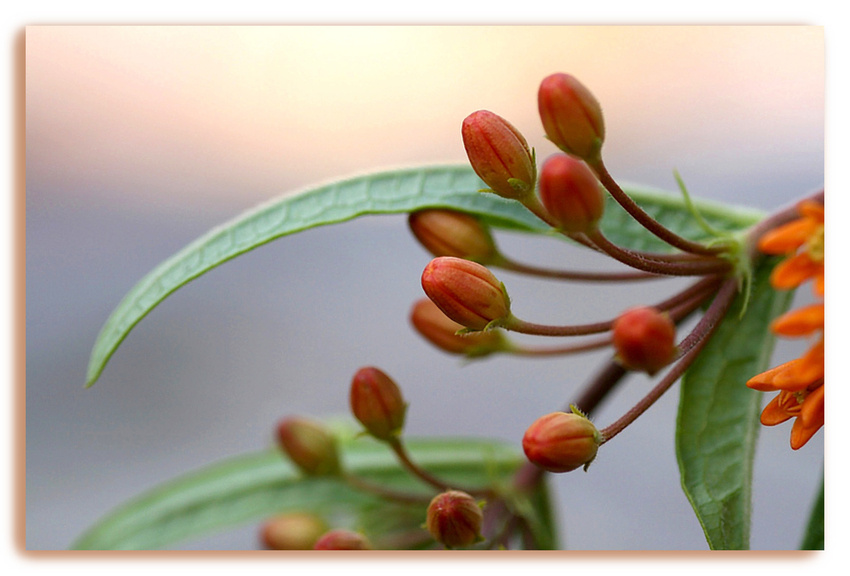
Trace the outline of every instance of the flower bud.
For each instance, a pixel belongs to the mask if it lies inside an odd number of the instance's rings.
[[[628,369],[644,371],[652,375],[671,362],[676,354],[675,335],[675,325],[668,315],[648,306],[629,309],[618,317],[613,326],[613,342],[619,361]]]
[[[410,229],[419,242],[434,256],[450,256],[467,259],[486,264],[498,259],[498,252],[489,230],[474,216],[453,210],[427,209],[411,213],[408,220]]]
[[[471,330],[483,330],[493,323],[506,319],[510,314],[510,304],[503,286],[489,270],[482,265],[466,260],[453,257],[440,257],[432,260],[425,269],[421,279],[422,287],[428,296],[449,318]]]
[[[458,334],[464,327],[449,318],[429,299],[421,299],[414,306],[411,312],[411,322],[420,334],[437,347],[449,353],[462,354],[472,357],[483,356],[501,350],[507,350],[509,346],[507,340],[501,331],[473,332]]]
[[[321,536],[314,546],[313,550],[372,550],[372,546],[366,537],[359,533],[343,529],[334,529]]]
[[[279,424],[277,430],[277,436],[279,444],[296,466],[308,475],[330,475],[337,474],[340,470],[336,441],[332,434],[319,424],[303,418],[293,417],[286,419]]]
[[[352,411],[355,416],[371,435],[381,440],[388,440],[396,436],[403,427],[405,419],[406,405],[402,397],[400,389],[392,379],[379,369],[372,367],[367,367],[359,369],[353,378],[350,392],[350,404]]]
[[[318,517],[308,513],[296,513],[283,515],[271,519],[263,526],[261,537],[266,548],[272,550],[311,550],[319,538],[329,529],[324,521]]]
[[[571,471],[582,466],[587,467],[595,457],[602,438],[595,426],[585,416],[575,413],[555,412],[539,418],[528,428],[523,438],[523,449],[529,461],[546,470],[558,473]]]
[[[596,177],[584,161],[562,154],[558,154],[547,159],[542,168],[540,182],[540,200],[552,218],[561,229],[569,233],[585,233],[593,230],[604,213],[605,197],[602,189]]]
[[[538,93],[538,101],[539,113],[547,136],[558,148],[567,153],[591,162],[598,157],[604,140],[605,132],[601,107],[592,93],[573,76],[562,73],[558,73],[549,76],[542,81]]]
[[[448,548],[467,547],[472,545],[481,540],[481,528],[483,520],[483,513],[481,508],[472,496],[464,492],[453,490],[449,490],[433,498],[427,510],[426,523],[427,529],[436,540]]]
[[[533,191],[536,178],[536,167],[534,157],[525,139],[520,132],[507,121],[494,113],[484,110],[480,110],[469,115],[464,121],[462,127],[463,142],[471,165],[476,173],[497,195],[511,199],[521,199]]]

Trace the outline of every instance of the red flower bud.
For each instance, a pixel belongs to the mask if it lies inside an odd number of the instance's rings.
[[[463,142],[471,165],[478,176],[497,194],[505,198],[520,199],[533,191],[536,178],[536,167],[533,155],[521,133],[507,121],[494,113],[482,109],[470,115],[464,120],[462,127]]]
[[[426,519],[426,526],[434,539],[448,548],[467,547],[473,545],[481,539],[481,527],[483,520],[483,513],[481,508],[475,500],[467,493],[453,490],[449,490],[434,497],[428,507]]]
[[[339,529],[335,529],[324,534],[316,543],[313,548],[315,550],[372,550],[372,546],[366,537],[361,534],[349,530]]]
[[[422,274],[421,283],[426,294],[449,318],[471,330],[482,330],[492,323],[505,319],[510,315],[510,307],[508,298],[503,286],[489,270],[481,265],[467,260],[451,257],[439,257],[431,261]]]
[[[558,73],[549,76],[543,80],[539,88],[538,97],[539,112],[547,137],[564,152],[589,161],[594,160],[599,154],[604,140],[605,132],[601,107],[592,93],[573,76],[562,73]]]
[[[509,347],[504,336],[501,331],[473,332],[458,334],[464,327],[449,318],[429,299],[422,299],[415,304],[411,312],[411,322],[420,334],[437,347],[449,353],[462,354],[473,357],[486,355],[496,351],[505,350]]]
[[[546,470],[559,473],[571,471],[582,466],[587,466],[595,457],[602,438],[595,426],[583,415],[573,413],[555,412],[539,418],[528,428],[523,438],[523,449],[529,461]]]
[[[265,548],[273,550],[311,550],[317,541],[328,529],[324,521],[314,515],[305,513],[296,513],[279,516],[271,519],[263,526],[261,537]]]
[[[603,191],[596,177],[584,161],[562,154],[558,154],[547,159],[542,168],[540,183],[540,199],[547,211],[560,228],[569,233],[585,233],[593,230],[604,213],[605,199]]]
[[[335,438],[321,425],[307,419],[296,417],[290,417],[279,423],[277,430],[277,436],[279,444],[296,466],[305,473],[311,475],[329,475],[336,474],[340,471],[340,467]]]
[[[669,315],[648,307],[639,307],[628,310],[619,316],[613,326],[613,342],[620,362],[627,368],[644,371],[652,375],[672,361],[676,353],[675,336],[675,326]]]
[[[353,413],[370,434],[381,440],[389,440],[398,434],[404,425],[406,406],[399,389],[395,382],[387,375],[379,369],[372,367],[360,368],[353,378],[350,393],[350,405]]]
[[[408,220],[410,229],[419,242],[434,256],[450,256],[468,259],[482,263],[488,263],[496,259],[498,255],[492,236],[486,227],[475,216],[451,210],[428,209],[411,213]]]

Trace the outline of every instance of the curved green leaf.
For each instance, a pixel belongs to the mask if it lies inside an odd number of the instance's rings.
[[[277,449],[231,459],[171,481],[140,496],[102,519],[73,545],[74,549],[105,550],[138,550],[162,548],[204,534],[291,511],[312,511],[321,515],[356,514],[370,511],[380,504],[385,512],[386,503],[373,495],[353,489],[338,479],[301,476]],[[411,455],[422,467],[444,479],[462,486],[483,487],[509,478],[524,461],[518,452],[502,443],[470,439],[411,439],[407,443]],[[390,488],[428,495],[434,492],[406,472],[386,447],[368,438],[342,441],[341,450],[346,469],[353,474]],[[424,520],[424,504],[414,518],[413,526],[418,527]]]
[[[740,294],[711,340],[682,379],[676,434],[676,449],[683,488],[697,515],[711,549],[749,549],[752,467],[758,430],[762,393],[746,388],[749,378],[767,369],[774,339],[769,329],[770,321],[788,308],[792,293],[774,291],[769,284],[769,274],[776,259],[762,261],[754,274],[751,298],[744,316],[739,318],[744,297]]]
[[[824,550],[825,529],[824,528],[824,509],[825,505],[824,488],[824,481],[822,476],[821,480],[819,490],[812,508],[804,536],[800,548],[802,550]]]
[[[110,315],[98,336],[91,354],[87,372],[87,386],[91,386],[99,377],[110,357],[136,324],[169,295],[192,280],[233,258],[278,238],[314,227],[346,221],[362,215],[403,213],[426,208],[450,208],[478,215],[496,227],[544,234],[551,232],[547,227],[516,202],[478,192],[485,186],[467,165],[422,167],[390,171],[360,176],[312,188],[296,194],[285,195],[261,205],[210,231],[158,266],[133,287]],[[629,188],[629,192],[648,212],[674,231],[696,240],[705,240],[705,233],[685,208],[680,197],[644,189]],[[666,245],[645,231],[610,199],[601,226],[612,241],[636,249],[664,250]],[[752,210],[733,209],[701,201],[697,206],[710,224],[722,230],[736,230],[751,225],[762,215]]]

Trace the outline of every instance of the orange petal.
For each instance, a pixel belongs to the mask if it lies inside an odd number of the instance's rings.
[[[824,204],[811,200],[807,200],[799,203],[797,207],[799,213],[806,218],[809,218],[814,220],[821,224],[824,222],[825,208]]]
[[[760,251],[767,254],[785,254],[796,251],[817,229],[821,225],[810,219],[801,218],[790,222],[772,230],[763,235],[760,239],[758,245]]]
[[[823,426],[823,422],[806,425],[800,418],[797,418],[794,423],[791,433],[790,444],[792,449],[796,450],[800,448],[808,442],[819,429]]]
[[[771,330],[777,334],[788,337],[802,336],[810,334],[817,330],[823,330],[824,324],[824,304],[820,303],[803,307],[786,313],[774,320],[771,326]]]
[[[824,386],[822,385],[817,388],[806,395],[798,418],[807,426],[817,425],[819,427],[823,425],[824,421]]]
[[[814,276],[813,286],[813,290],[815,295],[823,297],[825,292],[825,277],[824,270],[822,270]]]
[[[795,370],[797,371],[797,377],[801,380],[806,381],[810,384],[819,379],[823,379],[825,374],[825,364],[824,341],[825,340],[821,339],[814,345],[800,358],[801,362]]]
[[[802,357],[793,361],[794,363],[789,369],[777,374],[773,379],[772,384],[775,388],[786,391],[793,392],[800,392],[805,390],[811,385],[824,378],[823,349],[822,341],[819,345],[816,345]],[[820,352],[820,361],[818,361],[818,348]]]
[[[806,253],[801,253],[784,260],[775,267],[771,275],[770,280],[773,287],[779,289],[789,289],[796,288],[805,281],[823,272],[823,263],[817,263],[812,261]]]
[[[767,404],[762,413],[760,419],[761,424],[768,426],[773,426],[786,421],[796,415],[789,411],[788,406],[788,395],[782,392],[777,395]],[[796,399],[791,395],[792,401],[796,403]]]
[[[779,376],[786,372],[794,370],[796,365],[800,362],[800,359],[795,359],[770,369],[751,378],[746,385],[752,389],[765,392],[777,391],[779,388],[775,383]]]

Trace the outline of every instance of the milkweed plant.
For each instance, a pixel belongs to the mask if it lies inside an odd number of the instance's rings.
[[[746,549],[749,545],[752,469],[758,427],[790,423],[790,450],[801,450],[824,426],[824,194],[822,189],[770,214],[691,199],[679,175],[679,193],[666,194],[621,188],[603,161],[606,129],[601,106],[590,90],[572,75],[557,72],[541,80],[537,105],[545,135],[560,151],[540,163],[525,137],[507,120],[486,109],[473,112],[461,122],[461,137],[470,165],[417,167],[358,176],[270,201],[207,233],[153,270],[130,291],[107,320],[94,345],[88,369],[88,387],[95,383],[117,346],[144,316],[175,290],[226,261],[283,236],[367,214],[407,214],[410,233],[433,256],[421,273],[422,299],[411,304],[410,324],[428,346],[476,361],[499,362],[498,356],[557,357],[607,349],[607,360],[576,393],[529,424],[516,443],[450,438],[409,438],[405,433],[405,387],[422,383],[397,381],[378,366],[354,366],[347,394],[352,419],[347,426],[294,414],[268,425],[276,448],[225,461],[181,477],[138,497],[106,516],[77,540],[76,549],[141,549],[168,546],[191,536],[251,521],[258,525],[257,547],[279,550],[559,549],[554,508],[546,483],[551,474],[594,474],[594,461],[607,458],[606,447],[639,418],[652,418],[651,406],[678,383],[680,396],[675,437],[681,484],[711,549]],[[600,286],[688,279],[682,291],[589,323],[560,325],[515,316],[509,287],[499,279],[500,271]],[[493,232],[501,229],[538,235],[546,242],[566,241],[616,265],[607,272],[535,265],[514,260],[500,251]],[[595,421],[596,408],[626,379],[637,372],[651,377],[655,387],[613,422]],[[801,548],[823,549],[823,482],[807,525],[800,527]],[[770,367],[774,336],[808,339],[808,347],[798,359]],[[788,311],[796,289],[812,290],[815,303]]]

